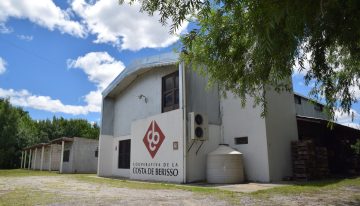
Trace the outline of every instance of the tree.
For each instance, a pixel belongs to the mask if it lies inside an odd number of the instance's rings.
[[[28,113],[21,108],[15,107],[10,104],[9,100],[0,98],[0,169],[9,168],[17,168],[20,164],[21,150],[26,147],[40,143],[46,143],[50,140],[61,137],[82,137],[94,139],[98,139],[100,129],[95,122],[95,124],[90,124],[87,120],[79,119],[72,119],[68,120],[61,117],[59,118],[53,117],[52,121],[48,119],[37,121],[33,120]]]
[[[300,70],[306,72],[305,81],[307,85],[313,84],[310,95],[315,98],[325,100],[327,113],[333,119],[337,108],[349,114],[352,104],[358,100],[355,93],[360,91],[360,0],[281,0],[277,1],[263,0],[217,0],[213,1],[191,0],[175,0],[171,1],[153,0],[140,1],[142,11],[152,15],[157,11],[161,15],[160,23],[172,22],[171,32],[175,31],[185,20],[194,21],[197,27],[181,37],[182,47],[181,58],[201,73],[208,75],[211,83],[217,83],[223,91],[231,91],[242,99],[244,105],[247,95],[255,98],[255,103],[260,104],[266,109],[265,91],[269,86],[279,92],[292,90],[288,82],[297,64]],[[309,64],[309,69],[304,65]],[[131,0],[132,3],[139,0]]]
[[[0,99],[0,163],[0,168],[15,168],[20,165],[21,149],[25,147],[33,144],[38,142],[38,131],[35,123],[30,117],[28,113],[24,111],[20,108],[14,107],[10,104],[8,99]]]
[[[0,155],[0,168],[13,168],[16,164],[16,157],[15,153],[17,149],[17,139],[16,137],[18,128],[17,124],[19,120],[19,113],[12,107],[7,99],[0,99]]]
[[[58,118],[54,116],[51,120],[47,119],[38,121],[37,123],[39,130],[39,136],[43,143],[47,141],[62,137],[81,137],[93,139],[99,139],[99,134],[100,128],[95,123],[94,125],[83,119],[65,119],[62,117]]]
[[[351,145],[351,147],[356,155],[360,155],[360,139],[358,139],[355,144]]]

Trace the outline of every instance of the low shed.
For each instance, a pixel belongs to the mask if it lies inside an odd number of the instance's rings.
[[[327,149],[327,155],[329,170],[330,174],[335,175],[360,175],[360,160],[358,156],[350,146],[353,145],[360,139],[360,130],[356,129],[336,123],[332,123],[333,128],[331,130],[328,126],[329,121],[323,119],[303,116],[298,115],[297,118],[298,130],[299,136],[299,140],[312,140],[317,147],[323,147]]]
[[[60,173],[97,173],[98,151],[97,153],[98,147],[98,140],[75,137],[73,138],[62,137],[51,141],[51,144],[56,144],[61,145],[61,155],[60,170],[59,168]]]
[[[41,144],[34,145],[23,149],[22,154],[21,168],[24,168],[36,170],[44,170],[55,171],[59,170],[60,160],[61,150],[61,146],[59,145],[48,143],[39,143]]]

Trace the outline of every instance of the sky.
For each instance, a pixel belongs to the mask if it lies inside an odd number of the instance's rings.
[[[173,51],[178,45],[179,35],[188,31],[188,26],[186,22],[180,27],[175,35],[169,35],[169,26],[160,25],[158,15],[150,16],[139,12],[139,5],[119,5],[117,0],[66,0],[49,0],[35,1],[13,0],[0,0],[0,97],[8,97],[13,105],[22,107],[30,114],[33,119],[43,119],[57,117],[86,119],[92,122],[99,122],[101,115],[101,93],[114,78],[128,65],[133,61],[140,58]],[[303,73],[299,72],[293,75],[293,83],[295,91],[307,96],[310,87],[304,86]],[[352,126],[358,126],[360,106],[355,104],[352,111],[355,115],[355,122],[351,122],[351,117],[338,113],[338,122]]]

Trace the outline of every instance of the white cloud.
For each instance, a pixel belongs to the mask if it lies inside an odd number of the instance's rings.
[[[17,106],[27,107],[40,110],[52,112],[60,112],[68,114],[78,115],[82,114],[86,114],[90,112],[100,112],[97,110],[93,110],[89,105],[85,106],[65,105],[58,99],[53,99],[48,96],[40,96],[31,94],[29,91],[25,90],[16,91],[12,89],[8,89],[8,90],[0,88],[0,97],[5,98],[10,98],[11,103]]]
[[[13,32],[13,29],[8,27],[3,23],[0,22],[0,33],[3,34],[8,34]]]
[[[303,69],[300,65],[300,63],[299,59],[296,59],[295,65],[293,70],[294,70],[293,76],[297,75],[304,76],[308,73],[307,72],[311,69],[310,61],[311,57],[311,53],[309,52],[305,54],[305,56],[303,50],[300,51],[300,52],[300,56],[301,54],[302,56],[303,54],[305,58],[304,58],[302,63]]]
[[[84,98],[85,100],[92,109],[100,109],[102,98],[101,92],[105,89],[118,74],[123,70],[125,66],[121,61],[117,61],[106,52],[92,52],[80,57],[75,60],[68,60],[68,68],[77,68],[83,70],[87,75],[90,82],[94,83],[98,90],[89,92]]]
[[[15,0],[0,0],[0,25],[6,23],[9,18],[27,19],[32,22],[36,24],[46,28],[50,30],[58,29],[61,33],[67,33],[74,36],[81,37],[86,37],[86,32],[83,26],[78,22],[71,20],[68,12],[64,11],[60,8],[54,4],[52,0],[33,1]]]
[[[103,90],[123,69],[124,65],[121,61],[117,61],[106,52],[90,52],[83,56],[79,57],[75,60],[69,59],[67,62],[69,68],[77,68],[83,70],[87,74],[89,81],[95,83],[99,88]]]
[[[21,90],[17,91],[12,89],[4,89],[0,88],[0,97],[5,98],[10,98],[11,103],[17,106],[27,107],[40,110],[47,111],[55,113],[58,112],[75,115],[85,115],[91,112],[101,112],[101,104],[102,98],[101,91],[125,68],[122,62],[116,60],[106,52],[92,52],[80,57],[75,60],[68,60],[68,68],[78,68],[84,71],[90,82],[94,83],[97,89],[94,91],[90,91],[84,98],[86,105],[67,105],[63,103],[58,99],[53,99],[48,96],[35,95],[26,90]]]
[[[0,74],[3,74],[6,70],[6,66],[7,64],[4,59],[0,57]]]
[[[100,0],[93,3],[88,3],[83,0],[73,0],[71,5],[74,12],[83,19],[83,23],[87,25],[89,32],[97,36],[95,43],[109,43],[121,49],[138,50],[145,48],[151,48],[166,47],[174,43],[179,39],[178,35],[169,35],[169,26],[164,26],[159,23],[160,16],[157,14],[151,17],[145,13],[141,13],[139,4],[135,3],[132,5],[127,4],[119,5],[117,0]],[[181,28],[178,29],[178,34],[185,31],[188,23],[184,23]]]
[[[352,127],[358,129],[360,129],[360,115],[356,110],[352,109],[350,109],[350,114],[345,113],[341,112],[338,110],[335,111],[335,119],[337,123],[347,126]]]
[[[166,47],[178,41],[180,33],[186,32],[187,21],[178,29],[177,34],[173,35],[169,33],[171,22],[168,25],[164,26],[159,22],[160,16],[157,12],[152,17],[145,13],[141,13],[139,3],[135,3],[131,5],[127,3],[120,5],[117,0],[100,0],[96,1],[76,0],[69,0],[70,8],[62,9],[55,4],[53,0],[32,1],[16,0],[2,0],[0,3],[0,33],[9,33],[13,30],[5,26],[9,18],[26,19],[36,24],[52,31],[55,30],[78,37],[86,37],[89,33],[97,36],[93,43],[108,43],[121,49],[138,50],[145,48],[157,48]]]
[[[355,98],[359,100],[360,98],[360,87],[359,89],[360,85],[358,86],[350,86],[350,93],[352,93],[355,97]]]
[[[32,41],[33,40],[33,36],[23,35],[17,35],[17,37],[21,40],[28,41]]]

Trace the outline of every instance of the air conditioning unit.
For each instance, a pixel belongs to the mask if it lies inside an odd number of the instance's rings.
[[[208,119],[206,115],[198,113],[192,112],[190,114],[189,112],[190,126],[190,136],[192,140],[197,140],[202,141],[207,140],[209,135],[208,130]]]

